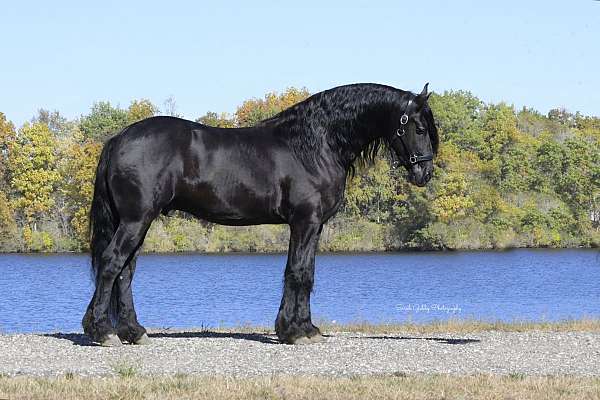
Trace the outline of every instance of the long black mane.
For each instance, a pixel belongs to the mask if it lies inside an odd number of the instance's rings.
[[[381,132],[380,120],[397,110],[410,99],[416,97],[413,93],[384,85],[369,83],[360,83],[337,87],[315,94],[272,117],[259,122],[255,127],[273,127],[286,136],[298,157],[309,164],[314,163],[319,148],[327,142],[332,149],[338,149],[347,153],[352,161],[348,166],[350,173],[354,174],[354,164],[365,165],[372,164],[383,147],[390,150],[385,136],[389,132]],[[423,111],[430,129],[430,136],[433,150],[436,154],[439,140],[432,112],[427,104]]]

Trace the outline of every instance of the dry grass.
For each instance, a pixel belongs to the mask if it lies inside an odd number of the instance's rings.
[[[600,332],[600,319],[588,319],[566,320],[554,322],[540,321],[515,321],[511,322],[456,319],[448,319],[450,320],[436,321],[423,324],[409,322],[398,324],[377,324],[363,323],[359,322],[345,325],[340,325],[328,323],[322,324],[320,328],[325,331],[340,331],[374,333],[395,333],[402,332],[420,334],[425,334],[442,332],[451,333],[468,333],[486,331],[506,331],[510,332],[541,331],[562,332],[569,331],[592,332]]]
[[[220,377],[199,377],[180,375],[168,377],[87,378],[69,376],[61,378],[30,378],[24,377],[0,378],[0,399],[59,399],[63,400],[80,399],[197,399],[342,399],[346,400],[359,399],[550,399],[600,399],[600,378],[587,378],[563,376],[549,377],[525,377],[517,374],[508,376],[490,375],[457,376],[447,375],[404,375],[381,376],[338,378],[313,376],[278,376],[240,379]]]
[[[496,321],[486,321],[471,319],[455,319],[443,320],[426,323],[414,323],[410,322],[373,324],[368,322],[356,322],[348,324],[337,324],[325,321],[315,321],[323,333],[334,332],[345,332],[379,334],[405,333],[410,334],[455,333],[469,333],[487,331],[498,331],[515,332],[538,331],[561,332],[573,331],[584,332],[600,332],[600,319],[584,318],[575,320],[565,320],[553,322],[543,321],[514,321],[510,322]],[[253,333],[274,334],[273,329],[268,327],[242,325],[234,328],[227,328],[219,327],[215,328],[203,327],[196,329],[197,331],[208,332],[243,333]],[[152,332],[168,332],[170,329],[153,329]],[[192,328],[185,331],[194,331]]]

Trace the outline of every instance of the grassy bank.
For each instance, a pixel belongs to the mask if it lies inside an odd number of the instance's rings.
[[[277,376],[241,379],[220,377],[201,377],[182,375],[170,377],[139,377],[130,375],[118,378],[97,379],[68,376],[60,378],[0,378],[0,398],[13,399],[125,399],[216,399],[382,399],[554,399],[600,399],[600,378],[589,378],[561,376],[534,377],[511,374],[506,376],[494,375],[455,376],[449,375],[397,375],[385,376],[337,378],[315,376]]]

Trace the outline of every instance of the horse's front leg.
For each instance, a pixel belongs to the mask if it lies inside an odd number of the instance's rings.
[[[312,324],[310,308],[310,296],[314,281],[315,255],[322,227],[320,222],[316,223],[302,221],[291,225],[291,232],[287,264],[285,270],[284,291],[275,326],[277,336],[282,343],[293,344],[303,344],[324,341],[318,328]]]

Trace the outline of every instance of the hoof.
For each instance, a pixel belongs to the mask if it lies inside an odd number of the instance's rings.
[[[138,345],[148,345],[152,343],[151,339],[148,337],[146,333],[144,333],[139,339],[135,340],[133,344]]]
[[[122,345],[122,343],[118,336],[115,334],[108,334],[105,339],[100,342],[101,346],[106,347],[117,347]]]
[[[291,341],[291,344],[298,345],[303,345],[310,344],[312,343],[311,339],[305,336],[301,336],[303,337],[299,337]]]
[[[288,342],[289,344],[300,345],[314,344],[319,343],[323,343],[327,341],[327,339],[320,334],[317,334],[311,337],[303,336],[302,336]]]
[[[327,342],[327,338],[321,335],[320,333],[309,338],[311,344],[312,343],[322,343]]]

